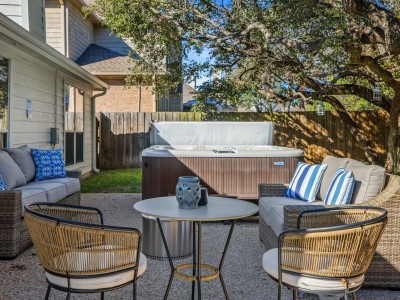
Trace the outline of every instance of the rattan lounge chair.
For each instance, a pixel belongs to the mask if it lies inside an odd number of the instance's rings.
[[[399,231],[400,221],[400,176],[388,174],[386,178],[385,188],[374,198],[363,203],[361,205],[381,207],[388,211],[388,223],[380,241],[370,266],[366,273],[365,277],[364,286],[400,288],[400,257],[399,253],[400,243],[399,245],[400,237]],[[297,219],[300,213],[305,210],[312,210],[329,206],[295,205],[288,205],[283,207],[284,230],[296,229]],[[276,248],[278,245],[278,238],[270,226],[260,216],[259,223],[259,231],[260,239],[267,249]],[[259,184],[259,193],[260,197],[267,197],[282,196],[287,188],[287,186],[280,184]]]
[[[283,285],[293,289],[293,299],[297,299],[297,290],[316,294],[346,296],[350,293],[355,300],[355,293],[361,286],[364,280],[364,274],[369,266],[380,238],[387,222],[387,211],[381,208],[371,207],[347,207],[305,211],[298,218],[298,229],[283,232],[279,237],[278,247],[267,251],[263,257],[263,266],[266,272],[279,283],[278,299],[281,299]]]
[[[67,299],[70,299],[71,293],[100,293],[104,300],[104,292],[128,285],[133,283],[133,299],[136,299],[136,286],[137,278],[145,271],[147,264],[146,257],[140,252],[141,242],[141,234],[139,230],[131,228],[116,227],[103,225],[103,218],[101,212],[97,209],[88,207],[43,203],[35,203],[25,207],[25,220],[40,262],[43,266],[48,284],[46,299],[48,299],[51,288],[67,292]]]

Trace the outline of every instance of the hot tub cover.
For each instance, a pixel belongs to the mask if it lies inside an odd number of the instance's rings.
[[[236,146],[243,145],[273,145],[273,133],[274,127],[273,122],[157,122],[151,124],[150,131],[150,145],[232,145]]]

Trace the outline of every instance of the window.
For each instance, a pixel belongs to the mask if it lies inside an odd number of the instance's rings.
[[[80,90],[72,86],[66,84],[64,87],[64,96],[65,118],[65,162],[66,166],[75,164],[83,161],[84,145],[83,131],[84,117],[83,106],[84,108],[84,93]]]
[[[0,56],[0,148],[6,147],[7,145],[8,126],[9,126],[8,116],[9,98],[8,93],[9,95],[9,60],[5,58]]]

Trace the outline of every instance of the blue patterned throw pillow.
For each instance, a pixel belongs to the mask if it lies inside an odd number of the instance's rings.
[[[66,173],[65,166],[61,149],[52,150],[48,150],[34,149],[32,147],[31,152],[36,168],[35,181],[39,181],[47,179],[60,178],[66,177]]]
[[[320,186],[323,175],[327,167],[327,164],[316,165],[312,165],[300,162],[299,162],[296,169],[295,173],[285,194],[286,197],[294,198],[305,201],[310,202],[315,201],[316,196]]]
[[[5,191],[5,185],[2,177],[0,174],[0,191]]]
[[[334,205],[349,204],[351,200],[355,184],[355,180],[352,171],[346,171],[344,168],[340,167],[336,172],[332,181],[329,187],[324,203],[328,205]]]

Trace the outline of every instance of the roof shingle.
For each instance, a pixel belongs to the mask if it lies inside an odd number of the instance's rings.
[[[105,48],[95,44],[91,44],[84,52],[75,62],[94,75],[109,74],[109,75],[116,74],[116,75],[127,74],[129,68],[132,64],[129,57],[116,52]]]

